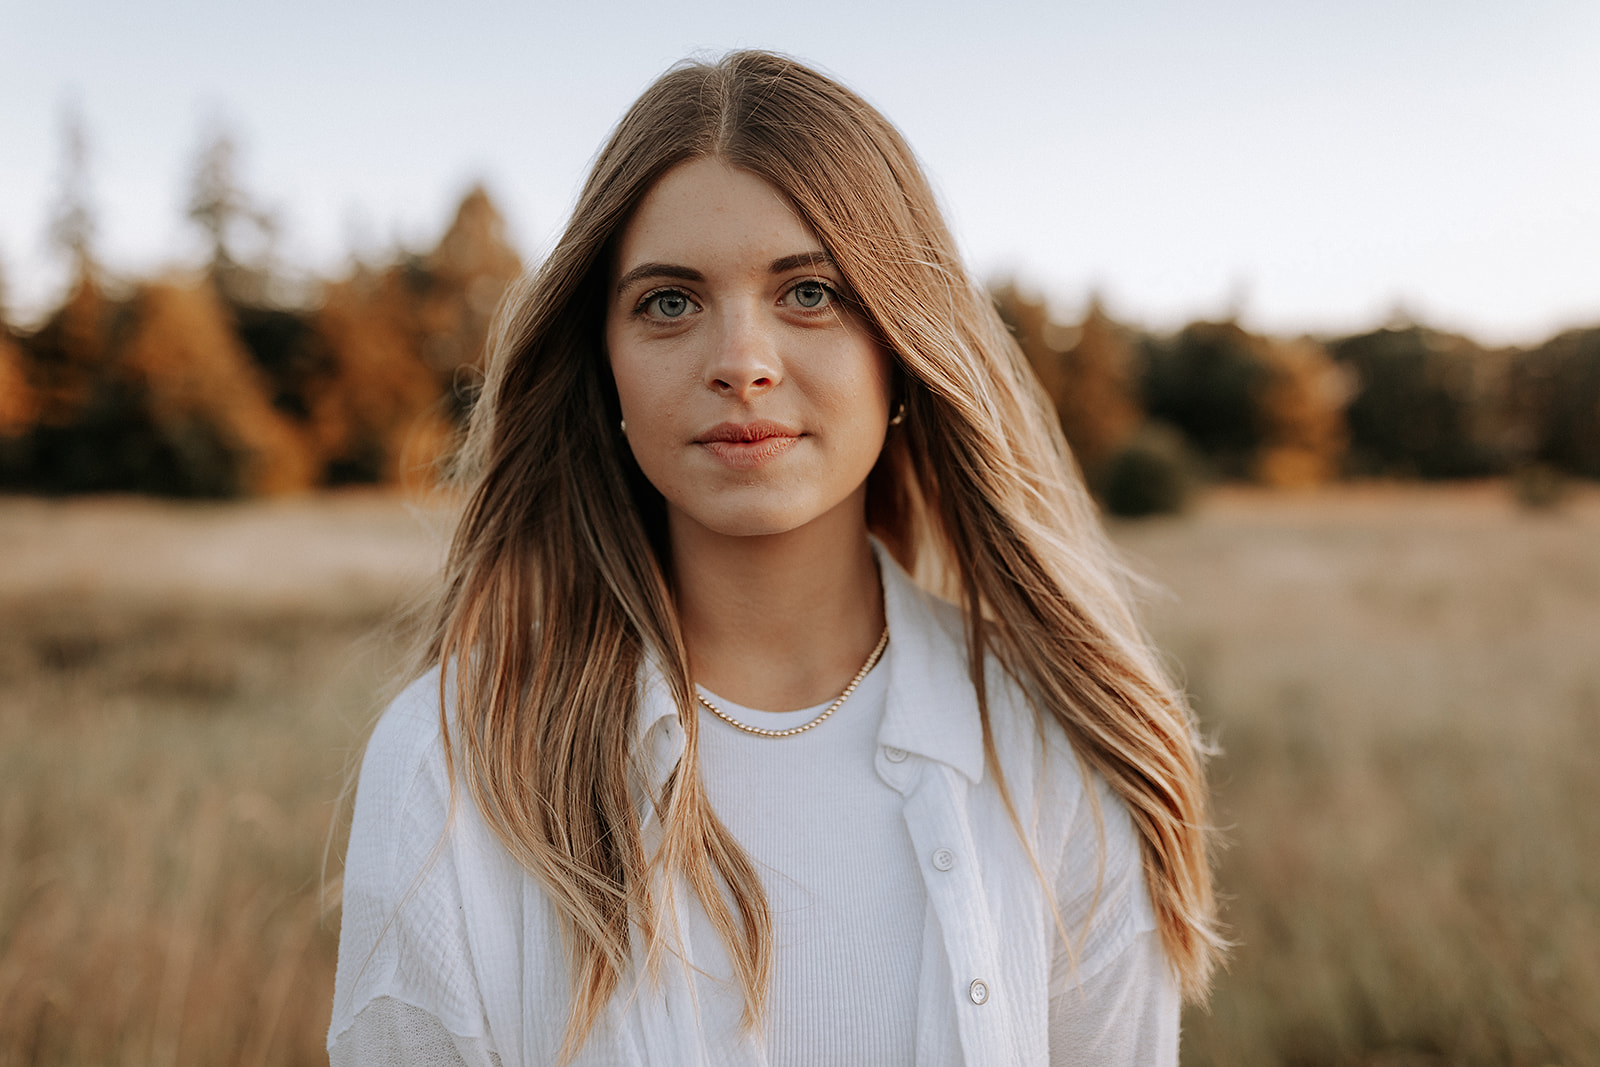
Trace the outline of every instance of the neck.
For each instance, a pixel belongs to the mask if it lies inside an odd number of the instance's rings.
[[[724,699],[754,709],[778,712],[804,708],[835,699],[859,670],[878,641],[884,625],[881,586],[867,534],[862,503],[855,499],[797,530],[773,535],[741,537],[723,536],[685,519],[671,521],[670,534],[679,615],[689,653],[692,681]]]

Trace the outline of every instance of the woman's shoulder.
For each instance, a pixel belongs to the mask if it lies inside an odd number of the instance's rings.
[[[476,905],[485,892],[513,896],[519,887],[492,849],[485,848],[468,803],[454,804],[442,741],[440,675],[436,669],[413,681],[390,702],[374,728],[363,759],[345,861],[338,975],[330,1041],[337,1041],[369,1005],[392,1000],[418,1009],[452,1034],[479,1041],[487,1033],[473,956],[480,922],[492,925],[503,913]]]
[[[440,671],[436,667],[414,680],[401,691],[382,712],[367,743],[362,760],[356,797],[355,818],[358,825],[381,823],[395,831],[408,821],[440,822],[448,805],[449,785],[441,727]]]
[[[439,749],[441,733],[441,670],[436,666],[411,681],[390,702],[381,714],[368,742],[366,759],[395,760],[410,763],[432,750]]]
[[[1088,771],[1084,800],[1076,812],[1055,869],[1055,899],[1065,929],[1075,935],[1070,952],[1076,975],[1086,980],[1119,955],[1137,936],[1156,930],[1139,833],[1126,803],[1117,795],[1097,772]]]
[[[1057,901],[1066,917],[1090,936],[1081,947],[1092,957],[1154,926],[1146,886],[1140,833],[1128,804],[1096,766],[1083,756],[1062,720],[1050,711],[1028,680],[1017,678],[991,655],[987,665],[991,733],[1009,791],[1035,832],[1041,859],[1053,873]],[[1082,926],[1092,914],[1092,927]]]

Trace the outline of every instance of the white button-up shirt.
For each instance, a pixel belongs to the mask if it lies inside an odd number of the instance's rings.
[[[1176,1064],[1178,995],[1158,946],[1137,843],[1127,812],[1096,777],[1085,778],[1058,726],[1040,723],[1017,684],[991,661],[987,674],[991,733],[1016,814],[1013,822],[984,756],[982,720],[967,664],[960,610],[922,591],[879,549],[890,640],[888,696],[875,759],[876,772],[898,794],[927,895],[917,1002],[917,1064]],[[347,859],[339,966],[329,1043],[335,1062],[411,1063],[404,1050],[435,1039],[452,1052],[443,1062],[514,1065],[554,1063],[565,1029],[571,996],[556,913],[539,885],[505,852],[460,785],[453,820],[440,742],[436,673],[409,687],[383,716],[365,756]],[[766,1064],[759,1040],[707,1027],[697,1008],[693,942],[684,938],[681,967],[669,956],[659,984],[620,989],[577,1059],[578,1064]],[[650,788],[658,789],[682,755],[683,739],[677,710],[658,671],[645,668],[636,728]],[[1095,788],[1103,816],[1098,825],[1088,789]],[[648,813],[642,827],[647,845],[656,829]],[[679,889],[679,906],[696,906],[690,892]],[[1059,938],[1052,900],[1069,938]]]

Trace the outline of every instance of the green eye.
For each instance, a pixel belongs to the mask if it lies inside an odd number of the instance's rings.
[[[815,308],[821,306],[828,296],[828,289],[823,285],[816,282],[802,282],[795,287],[793,291],[795,302],[800,306],[806,308]]]

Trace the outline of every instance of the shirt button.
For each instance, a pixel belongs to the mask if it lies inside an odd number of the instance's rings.
[[[907,758],[908,754],[905,750],[893,747],[887,747],[884,751],[884,756],[889,762],[896,763],[902,762]]]
[[[939,848],[934,851],[931,857],[933,866],[940,871],[949,871],[954,867],[956,860],[954,852],[947,848]]]
[[[969,985],[969,998],[974,1005],[980,1006],[986,1003],[989,998],[989,989],[986,983],[980,979],[976,979]]]

